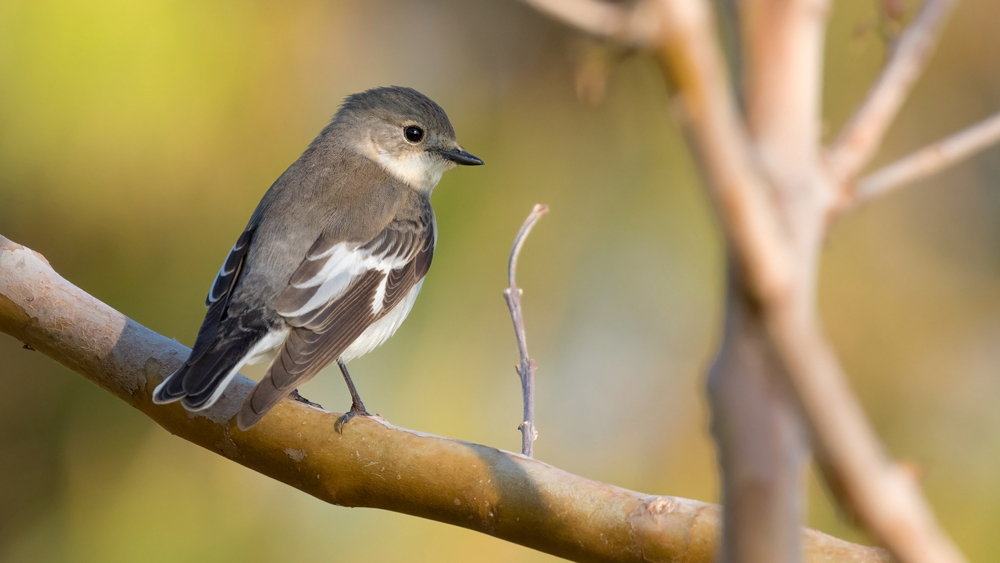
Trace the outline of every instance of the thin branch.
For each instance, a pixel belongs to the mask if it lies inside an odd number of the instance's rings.
[[[901,35],[889,62],[867,94],[866,99],[846,124],[829,150],[828,164],[835,181],[846,183],[856,176],[875,154],[886,132],[927,63],[948,17],[958,0],[925,0],[920,13]]]
[[[665,73],[672,77],[677,87],[682,117],[716,205],[728,240],[740,257],[740,264],[746,271],[746,277],[755,294],[776,297],[787,293],[793,280],[793,265],[790,261],[786,238],[780,231],[780,221],[772,201],[769,187],[761,175],[747,131],[739,113],[727,76],[725,60],[716,39],[717,35],[710,8],[704,0],[660,0],[663,41],[654,51]]]
[[[769,197],[769,190],[756,168],[750,143],[727,78],[725,58],[715,40],[716,34],[710,9],[704,0],[644,0],[634,6],[632,16],[656,26],[655,41],[646,45],[677,84],[683,113],[714,195],[730,240],[747,259],[742,261],[744,267],[753,268],[747,277],[756,292],[767,296],[786,292],[791,281],[791,266],[785,253],[773,251],[784,247],[783,238],[776,227],[779,223]],[[613,38],[629,18],[620,6],[592,0],[523,0],[547,15],[584,32]]]
[[[189,349],[132,321],[57,275],[41,255],[0,236],[0,330],[55,360],[122,399],[177,436],[330,503],[343,506],[379,508],[453,524],[575,561],[712,563],[719,530],[720,510],[714,505],[676,497],[646,495],[578,477],[544,463],[496,449],[398,428],[376,418],[358,417],[342,436],[333,430],[340,414],[326,412],[302,402],[286,398],[253,429],[243,433],[235,427],[235,415],[254,383],[239,375],[212,409],[191,414],[178,405],[154,405],[151,400],[152,389],[188,357]],[[812,530],[803,531],[808,562],[821,563],[889,563],[885,550],[848,543]]]
[[[522,434],[522,454],[530,458],[533,454],[533,443],[538,434],[534,421],[534,376],[537,365],[530,357],[528,351],[521,302],[522,290],[516,286],[516,271],[518,258],[523,245],[534,226],[548,211],[548,206],[541,204],[536,204],[517,234],[512,247],[508,265],[509,287],[504,290],[504,297],[510,311],[518,347],[520,362],[516,369],[521,381],[523,398],[523,421],[518,427]]]
[[[939,527],[912,474],[892,462],[884,450],[852,389],[834,352],[822,332],[812,310],[790,302],[765,304],[763,308],[768,330],[800,401],[822,457],[832,475],[834,488],[845,493],[845,499],[867,528],[901,561],[907,563],[964,563],[964,558],[955,545]]]
[[[655,18],[650,17],[650,0],[640,0],[632,6],[607,2],[600,0],[523,0],[528,4],[552,18],[563,22],[577,29],[595,36],[614,40],[624,44],[639,47],[654,45],[659,34]]]
[[[995,144],[1000,142],[1000,112],[978,123],[948,137],[923,148],[861,179],[857,184],[855,191],[855,205],[890,192],[959,162]]]

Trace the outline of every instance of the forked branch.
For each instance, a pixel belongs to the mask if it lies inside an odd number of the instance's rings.
[[[818,95],[826,2],[819,0],[760,0],[746,40],[756,42],[744,78],[757,98],[748,100],[752,139],[730,91],[708,0],[659,0],[661,42],[650,49],[673,80],[691,146],[704,171],[735,261],[745,275],[749,305],[760,310],[768,341],[779,361],[772,384],[781,384],[780,370],[786,372],[817,446],[832,465],[834,475],[862,522],[904,562],[957,563],[964,559],[936,523],[916,484],[894,465],[881,446],[820,326],[815,304],[816,278],[826,216],[834,206],[834,187],[854,177],[873,154],[927,60],[946,17],[957,0],[927,0],[915,22],[904,32],[889,64],[828,155],[828,168],[812,157],[818,148]],[[769,561],[760,552],[734,545],[732,553],[747,561]],[[790,531],[785,527],[768,532],[777,543]],[[719,444],[732,450],[745,444]],[[746,468],[752,480],[755,468]]]
[[[829,150],[828,165],[835,180],[844,184],[854,178],[871,159],[880,145],[887,130],[908,96],[912,87],[922,73],[931,55],[947,19],[958,0],[925,0],[920,13],[901,35],[887,65],[869,91],[864,101],[846,124]]]

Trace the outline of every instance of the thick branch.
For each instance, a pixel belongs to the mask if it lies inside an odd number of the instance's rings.
[[[1000,112],[991,117],[935,143],[921,149],[865,177],[857,183],[855,194],[855,204],[880,196],[944,169],[1000,142]]]
[[[755,269],[740,265],[747,255],[731,256],[727,286],[726,329],[722,347],[710,376],[710,397],[713,410],[713,430],[720,452],[725,507],[723,562],[764,563],[801,561],[801,547],[796,531],[803,518],[803,478],[808,457],[808,435],[794,395],[787,382],[787,373],[767,334],[758,299],[777,300],[781,295],[755,295],[742,272]],[[759,0],[740,3],[740,20],[744,111],[749,135],[778,217],[785,246],[769,249],[773,253],[787,252],[793,267],[791,291],[799,292],[814,287],[815,268],[823,224],[813,218],[823,215],[834,192],[821,176],[819,163],[820,83],[828,2],[824,0]],[[812,300],[802,303],[814,307]]]
[[[722,470],[722,498],[725,509],[720,563],[769,563],[801,561],[803,554],[801,539],[796,532],[800,526],[804,504],[801,499],[803,471],[808,458],[807,436],[795,399],[784,377],[784,371],[763,326],[759,309],[755,307],[735,267],[730,267],[728,273],[725,327],[722,345],[708,377],[708,397],[712,409],[711,428],[718,447],[719,464]]]
[[[517,234],[512,247],[508,268],[509,286],[503,293],[512,317],[520,360],[516,370],[522,383],[523,407],[523,418],[519,428],[522,434],[522,454],[528,457],[533,456],[533,441],[538,438],[534,420],[534,378],[536,363],[529,357],[521,301],[522,290],[516,286],[516,271],[519,255],[524,243],[534,226],[548,211],[547,205],[536,204]]]
[[[828,163],[833,176],[839,183],[846,183],[856,176],[875,154],[886,132],[926,65],[948,17],[958,0],[925,0],[919,15],[902,34],[888,63],[868,93],[865,100],[844,127],[830,149],[828,157]]]
[[[345,506],[380,508],[449,523],[576,561],[711,563],[719,525],[717,506],[681,498],[645,495],[575,476],[546,464],[497,449],[402,429],[373,418],[358,418],[340,435],[333,430],[339,416],[287,398],[249,432],[236,429],[234,416],[254,383],[240,375],[213,409],[191,414],[178,405],[156,406],[149,399],[154,386],[186,358],[189,349],[130,320],[58,276],[40,255],[0,236],[0,330],[52,358],[129,403],[175,435],[330,503]],[[880,549],[855,545],[807,529],[804,536],[809,562],[889,562],[888,556]]]

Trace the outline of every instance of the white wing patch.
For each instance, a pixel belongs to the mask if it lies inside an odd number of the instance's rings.
[[[279,314],[290,319],[318,309],[337,298],[347,290],[356,277],[370,270],[377,270],[387,274],[391,270],[403,267],[412,259],[412,251],[402,255],[387,255],[387,250],[375,255],[369,250],[362,249],[358,243],[338,243],[328,250],[314,257],[307,257],[309,261],[325,260],[325,264],[317,274],[302,282],[291,285],[295,288],[301,289],[319,286],[318,290],[300,307],[294,310],[277,310]],[[380,284],[373,305],[373,311],[377,314],[383,306],[387,277]]]

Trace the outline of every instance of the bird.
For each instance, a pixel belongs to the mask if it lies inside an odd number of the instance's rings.
[[[455,132],[443,108],[413,88],[395,86],[375,88],[347,96],[333,118],[296,161],[268,189],[226,257],[211,286],[205,304],[208,309],[188,359],[153,390],[154,404],[180,402],[189,412],[211,408],[244,365],[271,360],[269,366],[237,413],[237,427],[247,431],[286,396],[336,361],[352,396],[352,405],[340,423],[342,427],[352,416],[368,415],[345,364],[373,350],[395,333],[411,310],[431,263],[438,237],[435,215],[429,198],[444,172],[460,165],[483,165],[483,161],[458,145]]]

